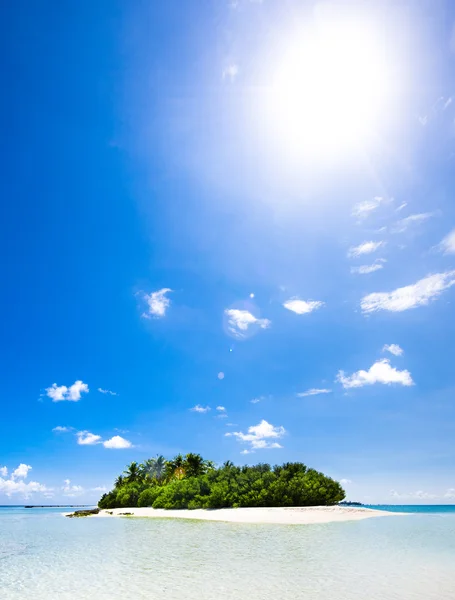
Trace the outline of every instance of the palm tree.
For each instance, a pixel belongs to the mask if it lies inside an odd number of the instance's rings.
[[[141,468],[137,462],[133,461],[130,465],[129,464],[123,473],[125,477],[124,478],[124,482],[131,483],[135,481],[139,481],[142,477]]]
[[[166,465],[166,461],[163,455],[157,455],[156,457],[148,459],[141,466],[145,476],[161,481],[164,476]]]
[[[178,454],[175,458],[165,463],[164,472],[166,479],[170,479],[178,474],[180,479],[184,474],[185,461],[182,455]]]
[[[191,477],[196,477],[201,475],[205,473],[207,469],[206,463],[200,454],[189,453],[185,456],[184,467],[186,476]]]
[[[121,475],[117,477],[114,484],[116,488],[117,488],[122,486],[124,482],[124,477]]]

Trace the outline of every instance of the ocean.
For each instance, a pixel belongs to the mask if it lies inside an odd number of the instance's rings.
[[[439,507],[377,506],[380,508],[413,513],[409,515],[314,525],[260,525],[162,519],[67,519],[62,516],[63,509],[25,509],[21,507],[0,507],[0,599],[5,600],[117,600],[143,599],[196,600],[362,600],[455,600],[455,506]]]

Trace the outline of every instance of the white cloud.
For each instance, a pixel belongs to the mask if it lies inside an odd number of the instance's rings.
[[[445,494],[444,493],[444,498],[449,499],[455,499],[455,488],[449,488]]]
[[[118,435],[117,435],[103,442],[104,447],[110,449],[126,449],[132,447],[132,443],[124,438]]]
[[[33,493],[49,493],[53,490],[51,488],[47,488],[44,484],[32,481],[27,483],[22,480],[16,481],[18,480],[9,479],[7,480],[0,477],[0,492],[8,496],[8,497],[14,494],[18,494],[22,495],[25,499],[29,497]]]
[[[352,481],[348,479],[341,479],[340,482],[341,485],[347,485],[352,484]]]
[[[92,445],[101,443],[101,436],[92,433],[87,431],[80,431],[76,433],[77,439],[77,443],[80,445]]]
[[[198,404],[191,408],[190,407],[190,411],[200,413],[205,413],[211,410],[212,409],[208,406],[204,407],[202,405]]]
[[[117,393],[110,390],[105,389],[101,388],[98,388],[98,391],[103,394],[109,394],[107,395],[117,396]]]
[[[406,386],[414,385],[410,372],[407,370],[400,371],[392,367],[388,359],[381,359],[376,362],[370,367],[368,371],[360,370],[354,373],[350,376],[345,376],[344,371],[340,370],[337,376],[337,381],[341,383],[345,389],[356,388],[379,383],[388,385],[393,384],[400,384]]]
[[[385,245],[385,242],[381,241],[376,242],[372,241],[367,241],[355,247],[351,247],[348,252],[348,257],[356,257],[367,254],[373,253],[381,247]]]
[[[421,490],[414,492],[404,493],[400,493],[395,490],[391,490],[390,495],[395,498],[408,499],[427,500],[431,500],[439,497],[435,494],[425,492]]]
[[[273,439],[278,439],[282,437],[287,433],[283,426],[276,427],[264,420],[262,420],[258,425],[250,426],[247,433],[239,432],[229,432],[224,435],[228,437],[234,437],[241,442],[248,443],[250,447],[248,450],[250,452],[259,449],[281,448],[282,446],[277,442],[269,441]]]
[[[373,264],[367,265],[363,265],[356,267],[351,267],[351,274],[369,274],[381,269],[383,269],[384,264],[383,263],[387,262],[386,259],[377,259]]]
[[[223,380],[225,376],[224,372],[219,372],[217,376],[219,380]]]
[[[68,497],[74,497],[79,495],[83,493],[85,489],[81,486],[77,485],[71,485],[71,481],[69,479],[65,479],[64,482],[64,486],[62,486],[62,490],[63,494],[64,495]]]
[[[53,432],[62,433],[68,432],[72,430],[72,428],[64,426],[57,426],[52,429]]]
[[[218,406],[217,405],[216,410],[222,412],[226,411],[226,408],[223,406]]]
[[[410,226],[419,224],[424,222],[435,215],[435,213],[429,212],[427,213],[413,214],[395,223],[391,228],[391,233],[401,233],[407,230]]]
[[[23,463],[22,463],[12,472],[11,477],[13,479],[23,479],[27,478],[28,474],[28,472],[33,468],[29,465],[27,465]]]
[[[398,208],[397,206],[396,212],[398,212],[402,210],[408,205],[407,202],[403,202]]]
[[[404,354],[404,350],[397,344],[386,344],[385,346],[384,344],[382,351],[385,352],[389,352],[395,356],[401,356]]]
[[[453,99],[454,98],[450,97],[445,101],[443,108],[443,110],[446,110],[452,103]]]
[[[231,63],[231,64],[224,68],[222,75],[223,79],[223,80],[228,79],[232,84],[236,78],[239,72],[239,68],[237,64],[233,63]]]
[[[361,202],[355,205],[352,210],[352,215],[357,218],[361,219],[365,218],[375,210],[383,203],[387,201],[382,197],[377,196],[372,199]]]
[[[148,318],[150,314],[156,318],[160,318],[165,316],[166,312],[170,305],[170,299],[165,295],[168,293],[173,291],[169,288],[164,288],[150,294],[145,294],[144,298],[148,305],[148,314],[142,315]]]
[[[108,488],[105,486],[96,486],[98,487],[91,488],[91,491],[104,493],[108,491]]]
[[[59,386],[54,382],[50,388],[46,388],[46,392],[47,396],[53,400],[53,402],[64,401],[80,401],[82,393],[88,393],[89,391],[88,385],[80,380],[76,380],[70,387],[64,386],[66,385]]]
[[[439,250],[445,254],[455,254],[455,228],[440,242],[439,246]]]
[[[0,468],[0,476],[3,477],[7,477],[8,473],[8,468],[5,466],[1,467]]]
[[[303,392],[302,392],[295,394],[299,397],[304,397],[316,395],[323,394],[331,393],[333,391],[330,389],[325,389],[313,388]]]
[[[311,313],[313,311],[318,309],[324,305],[324,303],[320,301],[311,301],[313,300],[305,301],[294,297],[284,302],[283,306],[287,309],[299,315]]]
[[[363,297],[361,301],[361,308],[364,313],[369,313],[381,310],[386,310],[394,312],[399,312],[421,306],[428,305],[431,300],[438,297],[442,292],[455,284],[455,271],[445,271],[447,272],[430,275],[418,281],[414,284],[397,289],[391,292],[382,292],[369,294]]]
[[[252,325],[264,329],[268,328],[271,324],[270,320],[263,318],[256,318],[253,314],[246,310],[234,309],[226,309],[224,312],[228,319],[227,324],[229,332],[239,339],[242,339],[246,337],[248,330]]]

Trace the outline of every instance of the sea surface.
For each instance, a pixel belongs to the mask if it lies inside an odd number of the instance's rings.
[[[19,507],[0,507],[0,599],[5,600],[77,600],[82,599],[105,600],[163,600],[277,600],[455,600],[455,507],[380,507],[412,514],[348,522],[311,525],[264,525],[160,519],[68,519],[62,516],[63,509],[26,509]]]

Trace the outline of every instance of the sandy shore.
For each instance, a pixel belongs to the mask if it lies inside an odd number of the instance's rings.
[[[360,520],[368,518],[402,515],[406,513],[395,513],[358,507],[322,506],[318,507],[261,508],[247,508],[206,510],[202,509],[190,510],[168,510],[148,508],[125,508],[100,511],[98,515],[93,515],[93,518],[124,516],[126,512],[132,517],[169,518],[191,519],[240,523],[291,524],[311,524]]]

